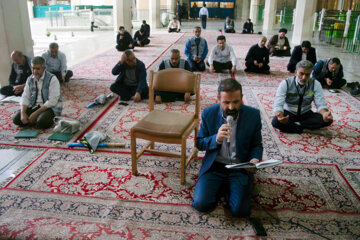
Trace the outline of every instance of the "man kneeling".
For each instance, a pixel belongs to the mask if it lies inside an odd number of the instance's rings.
[[[238,217],[246,217],[250,215],[251,211],[250,205],[255,171],[254,169],[228,169],[224,165],[246,162],[250,162],[257,163],[262,157],[263,149],[261,131],[262,126],[259,110],[253,108],[248,106],[242,105],[242,86],[235,80],[230,78],[221,81],[218,88],[218,98],[220,103],[205,108],[201,117],[202,121],[196,143],[197,148],[201,151],[206,151],[199,174],[193,197],[192,206],[200,212],[206,212],[214,209],[219,201],[219,197],[223,195],[233,216]],[[230,116],[234,119],[229,124],[226,120]]]
[[[323,91],[320,83],[314,78],[309,78],[313,68],[313,64],[307,60],[303,60],[296,64],[295,76],[288,78],[281,82],[277,91],[274,106],[275,117],[273,118],[272,123],[273,127],[278,129],[283,132],[294,133],[302,133],[306,129],[313,130],[332,125],[333,119],[331,112],[328,109],[323,95]],[[311,109],[313,100],[318,111],[318,113],[314,113]]]
[[[45,62],[44,58],[38,56],[33,58],[31,62],[32,64],[32,70],[33,74],[28,78],[20,101],[21,109],[13,117],[14,124],[21,126],[35,125],[36,128],[45,129],[51,127],[53,124],[53,118],[61,114],[62,108],[62,101],[59,82],[56,76],[45,70]]]

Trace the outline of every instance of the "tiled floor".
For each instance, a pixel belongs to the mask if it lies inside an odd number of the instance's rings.
[[[55,40],[55,34],[61,50],[65,53],[67,57],[69,67],[84,61],[114,47],[116,34],[112,31],[80,32],[74,32],[73,36],[71,32],[51,33],[50,37],[47,38],[45,29],[48,23],[43,20],[35,20],[31,22],[34,44],[34,51],[36,56],[46,50],[49,43]],[[0,146],[0,183],[13,176],[30,161],[34,159],[39,152],[35,150],[23,149],[15,148],[7,146]],[[344,69],[345,78],[350,82],[359,81],[360,75],[359,60],[360,56],[357,54],[344,53],[341,49],[321,43],[316,39],[312,39],[313,45],[316,48],[318,59],[333,57],[337,56],[341,59]],[[218,30],[223,28],[223,21],[208,21],[208,26],[206,31],[211,31]],[[194,26],[200,25],[200,21],[182,22],[182,31],[191,32]],[[236,22],[236,29],[240,30],[242,23]],[[261,26],[256,26],[255,31],[261,31]],[[287,35],[291,40],[291,30]],[[276,30],[272,33],[276,34]],[[268,34],[269,37],[273,34]]]

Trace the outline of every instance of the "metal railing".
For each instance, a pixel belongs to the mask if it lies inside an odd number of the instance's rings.
[[[49,19],[51,27],[66,27],[70,26],[74,27],[85,26],[90,26],[90,9],[85,9],[83,10],[70,10],[48,11],[45,16]],[[113,9],[94,9],[95,16],[95,25],[106,26],[113,26]]]
[[[359,33],[360,25],[360,12],[347,12],[341,11],[327,10],[319,13],[318,17],[318,21],[319,40],[335,46],[343,48],[346,52],[353,53],[360,53],[360,31]]]

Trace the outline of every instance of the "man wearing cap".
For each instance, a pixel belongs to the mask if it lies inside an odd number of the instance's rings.
[[[287,30],[288,29],[282,28],[279,30],[279,34],[273,36],[269,41],[267,45],[269,52],[271,56],[290,56],[290,47],[289,42],[286,36]]]

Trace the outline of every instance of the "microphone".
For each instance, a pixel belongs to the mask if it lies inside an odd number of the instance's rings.
[[[228,123],[229,124],[232,129],[233,121],[233,116],[229,115],[226,117],[227,124]],[[229,139],[228,137],[227,142],[230,143],[230,138]],[[230,136],[231,134],[231,130],[229,130],[230,132]]]

